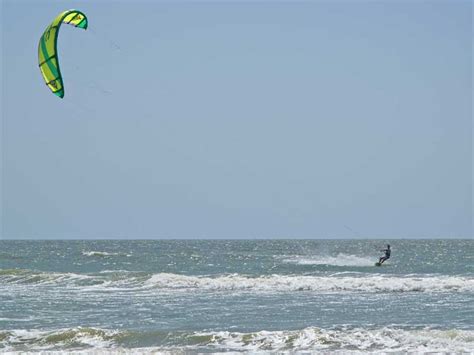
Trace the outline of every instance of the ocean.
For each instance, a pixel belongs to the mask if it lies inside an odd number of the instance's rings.
[[[384,240],[126,240],[22,241],[0,240],[0,352],[47,351],[57,352],[74,351],[93,353],[112,352],[146,353],[150,352],[177,353],[244,352],[250,353],[285,352],[321,353],[474,352],[474,240]],[[374,266],[387,242],[392,246],[392,257],[380,267]]]

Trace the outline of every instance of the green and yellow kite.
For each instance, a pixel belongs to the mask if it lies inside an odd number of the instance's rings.
[[[58,15],[46,29],[40,39],[38,47],[38,57],[39,67],[46,84],[53,93],[61,98],[64,98],[64,89],[63,82],[59,65],[57,49],[57,40],[60,26],[64,23],[83,29],[87,29],[88,21],[85,14],[76,10],[67,10]]]

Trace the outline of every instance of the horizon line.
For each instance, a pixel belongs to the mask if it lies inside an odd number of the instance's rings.
[[[91,238],[78,237],[68,238],[43,238],[22,237],[18,238],[0,238],[0,241],[136,241],[155,240],[178,241],[219,241],[240,240],[244,240],[248,241],[252,240],[280,240],[288,241],[292,240],[296,241],[301,240],[473,240],[473,237],[404,237],[335,237],[331,238],[327,237],[299,237],[295,238],[285,237],[225,237],[221,238],[203,237],[191,238],[193,237],[141,237],[137,238],[121,237],[109,237],[99,238],[95,237]]]

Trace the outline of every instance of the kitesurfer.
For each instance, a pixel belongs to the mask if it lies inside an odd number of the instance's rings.
[[[390,246],[391,245],[387,244],[387,248],[385,249],[380,250],[385,253],[385,255],[379,258],[379,264],[381,264],[385,261],[390,258],[391,252]]]

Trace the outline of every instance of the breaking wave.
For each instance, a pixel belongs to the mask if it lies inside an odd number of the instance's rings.
[[[86,274],[66,273],[44,272],[25,269],[0,269],[0,285],[4,283],[9,284],[62,284],[71,282],[71,281],[80,283],[84,281],[86,283],[90,282],[95,283],[92,277]]]
[[[265,276],[253,276],[237,274],[210,276],[191,276],[167,273],[161,273],[153,274],[120,270],[115,272],[111,271],[93,274],[60,273],[35,271],[22,269],[0,269],[0,285],[49,285],[79,288],[83,291],[112,291],[118,289],[140,291],[153,290],[157,292],[169,290],[185,292],[189,290],[227,292],[250,292],[257,293],[302,291],[325,292],[366,292],[370,293],[383,292],[474,292],[474,278],[457,276],[427,276],[419,277],[412,275],[404,277],[398,276],[357,274],[351,277],[346,274],[329,276],[283,275],[276,274]]]
[[[0,331],[0,349],[3,348],[8,351],[24,351],[55,350],[66,349],[70,350],[89,348],[107,348],[113,345],[120,337],[116,337],[121,333],[117,331],[104,330],[97,328],[87,328],[77,327],[79,328],[64,329],[53,331],[21,330]]]
[[[142,283],[150,277],[145,273],[131,273],[122,270],[115,272],[110,271],[93,274],[64,273],[56,272],[46,272],[23,269],[0,269],[0,285],[5,284],[28,285],[33,284],[38,285],[79,287],[83,288],[87,286],[113,286],[117,287],[121,286],[130,287]]]
[[[363,352],[378,353],[382,351],[399,352],[445,352],[468,353],[474,351],[474,331],[463,330],[405,329],[387,327],[376,329],[342,327],[331,329],[311,327],[299,330],[263,331],[247,333],[223,331],[209,332],[171,332],[157,331],[143,332],[108,330],[97,328],[84,328],[83,327],[50,331],[16,330],[0,331],[0,347],[7,351],[28,351],[95,350],[146,353],[153,351],[175,352],[180,351],[233,351],[262,352],[276,351],[281,352],[307,351],[322,352]]]
[[[83,250],[82,255],[86,256],[95,257],[104,257],[123,256],[129,257],[132,255],[125,253],[118,253],[99,251],[84,251]]]
[[[230,275],[215,277],[204,277],[188,276],[162,273],[152,275],[144,284],[149,287],[182,289],[197,289],[229,291],[273,292],[286,291],[346,292],[435,292],[474,291],[474,279],[445,276],[417,278],[413,277],[375,276],[353,277],[296,276],[292,275],[275,275],[255,277],[236,275]]]

